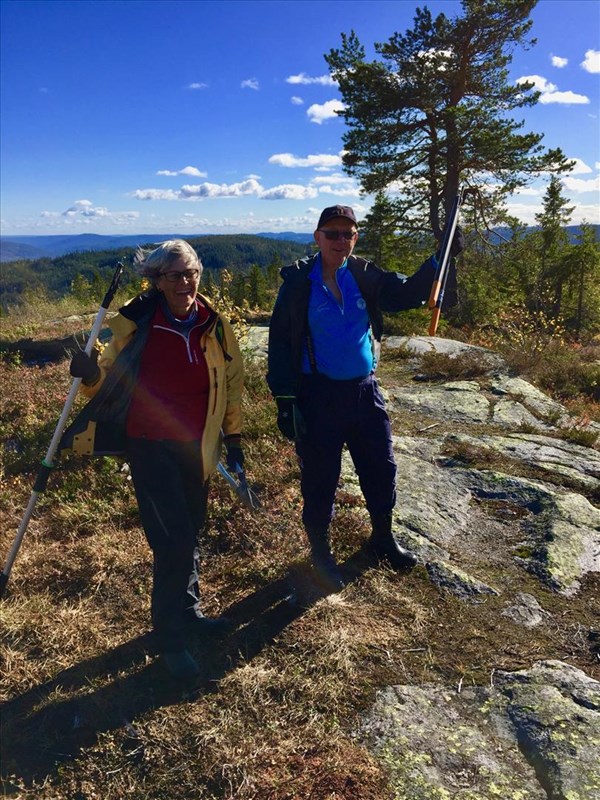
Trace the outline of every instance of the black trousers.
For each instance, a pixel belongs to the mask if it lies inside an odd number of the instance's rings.
[[[303,522],[306,527],[326,528],[332,520],[335,496],[340,474],[343,446],[347,446],[353,461],[368,511],[374,515],[385,514],[394,508],[396,500],[396,465],[394,457],[390,423],[383,396],[373,375],[354,380],[333,380],[321,375],[304,375],[302,379],[298,396],[298,406],[306,424],[306,432],[296,443],[301,469],[301,489],[303,497]]]
[[[159,649],[164,652],[179,650],[185,646],[184,632],[186,615],[201,614],[198,580],[199,555],[198,536],[205,523],[209,482],[204,482],[200,446],[200,442],[156,441],[130,438],[127,443],[126,457],[129,463],[141,520],[146,537],[154,557],[153,581],[151,610],[153,627]]]

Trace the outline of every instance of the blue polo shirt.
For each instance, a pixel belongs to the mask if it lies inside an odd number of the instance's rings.
[[[335,276],[342,298],[340,303],[323,283],[321,257],[319,253],[309,277],[311,289],[308,311],[308,322],[314,349],[317,372],[335,380],[344,380],[365,377],[373,371],[375,366],[370,325],[365,301],[346,262],[337,270]],[[303,353],[302,372],[308,375],[312,372],[306,345]]]

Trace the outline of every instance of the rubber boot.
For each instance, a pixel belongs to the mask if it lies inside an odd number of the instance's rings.
[[[372,533],[367,545],[368,549],[378,560],[387,562],[393,569],[404,570],[414,568],[418,562],[417,556],[399,545],[392,534],[392,512],[386,514],[371,515],[372,527]]]
[[[201,674],[201,669],[190,653],[185,648],[181,650],[163,653],[161,659],[165,667],[171,678],[178,681],[190,681],[198,678]]]
[[[341,591],[345,585],[341,574],[330,548],[329,534],[327,528],[306,528],[307,534],[311,548],[311,554],[313,567],[318,579],[319,584],[329,593],[333,593]]]

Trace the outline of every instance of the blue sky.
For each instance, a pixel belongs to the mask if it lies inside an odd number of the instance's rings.
[[[1,0],[2,191],[1,228],[2,235],[174,233],[181,235],[273,231],[311,232],[321,208],[337,203],[353,205],[360,219],[368,212],[372,198],[359,197],[358,184],[343,173],[340,156],[344,123],[334,112],[342,100],[335,84],[330,83],[324,53],[341,45],[341,33],[354,29],[370,57],[375,57],[373,44],[411,28],[416,7],[427,5],[434,14],[458,15],[462,7],[453,0],[424,3],[407,0],[55,0]],[[600,4],[595,0],[540,0],[532,13],[535,48],[515,51],[509,79],[531,78],[542,91],[542,103],[521,112],[527,129],[545,134],[543,145],[561,148],[577,165],[564,182],[564,193],[576,207],[571,222],[600,222]],[[511,211],[525,223],[533,223],[547,182],[541,181],[511,200]]]

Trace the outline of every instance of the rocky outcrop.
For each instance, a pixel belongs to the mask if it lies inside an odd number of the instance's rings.
[[[600,684],[578,669],[559,661],[541,661],[523,671],[494,673],[488,686],[464,688],[460,686],[406,685],[389,687],[380,692],[374,705],[363,718],[357,735],[385,764],[398,797],[409,797],[413,800],[445,800],[451,798],[486,800],[492,798],[528,800],[591,800],[600,796]]]
[[[426,337],[393,337],[384,342],[387,350],[402,346],[418,353],[434,350],[451,355],[478,354],[487,366],[487,372],[478,380],[452,381],[430,386],[422,381],[398,384],[386,377],[385,388],[389,409],[426,416],[434,421],[421,429],[427,436],[395,436],[394,445],[398,469],[397,479],[398,501],[394,514],[395,534],[402,543],[416,552],[435,583],[467,600],[481,593],[493,593],[497,590],[478,577],[473,552],[491,553],[504,538],[502,528],[509,519],[513,531],[520,533],[517,543],[506,554],[550,587],[565,594],[576,592],[585,573],[600,571],[600,512],[582,492],[600,490],[600,452],[554,436],[572,420],[563,407],[527,382],[502,372],[503,362],[493,354],[461,343]],[[342,489],[351,493],[361,493],[348,455],[343,466]],[[524,424],[547,433],[496,432],[499,427],[509,429]],[[548,475],[548,482],[519,474],[535,468],[538,476]],[[481,512],[485,505],[494,504],[494,518]],[[464,461],[480,461],[484,466],[470,468]],[[505,513],[501,524],[498,520],[500,508]],[[418,361],[414,363],[414,375],[419,375]],[[477,531],[477,544],[475,549],[472,532]],[[442,427],[444,435],[433,435]]]
[[[477,379],[430,382],[423,380],[417,355],[434,350],[454,356],[476,353],[466,345],[425,337],[397,337],[384,345],[410,349],[417,357],[400,368],[397,384],[387,371],[382,381],[390,411],[402,422],[394,425],[398,499],[394,514],[394,533],[403,545],[415,552],[433,584],[466,603],[479,604],[491,596],[502,604],[498,613],[525,629],[552,628],[552,616],[532,593],[513,590],[519,579],[503,580],[509,565],[538,582],[539,587],[568,599],[576,597],[587,574],[600,571],[600,511],[595,503],[600,491],[600,454],[597,449],[572,442],[562,434],[574,425],[566,409],[523,379],[509,375],[501,359],[488,352],[476,352],[487,368]],[[387,769],[395,796],[415,800],[538,800],[594,800],[600,796],[600,685],[574,666],[558,661],[541,661],[522,671],[492,673],[489,686],[402,685],[385,688],[363,719],[357,735]],[[351,494],[360,494],[350,457],[345,457],[340,488]],[[600,427],[589,423],[590,441]]]

